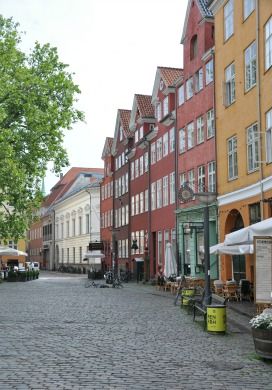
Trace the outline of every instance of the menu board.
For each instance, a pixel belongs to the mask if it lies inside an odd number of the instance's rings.
[[[255,268],[255,303],[272,303],[272,237],[254,237]]]

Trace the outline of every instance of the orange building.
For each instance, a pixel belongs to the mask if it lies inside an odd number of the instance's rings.
[[[271,92],[272,78],[272,9],[270,0],[213,0],[210,6],[215,18],[215,86],[216,117],[217,139],[217,171],[219,218],[219,236],[220,242],[224,241],[225,234],[272,216],[272,96]],[[238,281],[243,278],[254,280],[253,256],[225,256],[221,256],[221,278],[225,280],[234,278]]]

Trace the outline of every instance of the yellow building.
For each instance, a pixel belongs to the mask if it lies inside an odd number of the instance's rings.
[[[224,241],[225,234],[272,216],[272,58],[272,11],[271,0],[213,0],[210,5],[215,17],[215,92],[216,122],[218,203],[219,209],[219,238],[220,242]],[[221,276],[223,280],[234,278],[238,280],[244,278],[254,281],[253,256],[221,256]]]
[[[1,266],[12,265],[24,265],[27,260],[27,257],[22,255],[18,256],[12,255],[4,255],[0,257],[1,261]],[[0,241],[0,246],[8,246],[8,247],[16,249],[22,252],[26,252],[26,241],[23,239],[19,239],[18,242],[14,242],[13,240],[9,240],[7,243]]]

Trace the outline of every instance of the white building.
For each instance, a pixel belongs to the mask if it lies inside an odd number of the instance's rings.
[[[77,266],[81,268],[89,264],[91,260],[83,261],[84,255],[88,250],[89,241],[100,241],[100,186],[99,182],[102,177],[87,173],[80,173],[73,184],[63,197],[58,200],[53,206],[53,210],[55,222],[54,228],[55,250],[55,268],[57,269],[62,265]]]

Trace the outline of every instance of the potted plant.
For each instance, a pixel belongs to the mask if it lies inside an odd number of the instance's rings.
[[[268,359],[272,359],[272,309],[267,309],[260,314],[251,319],[250,322],[256,352],[260,357]]]

